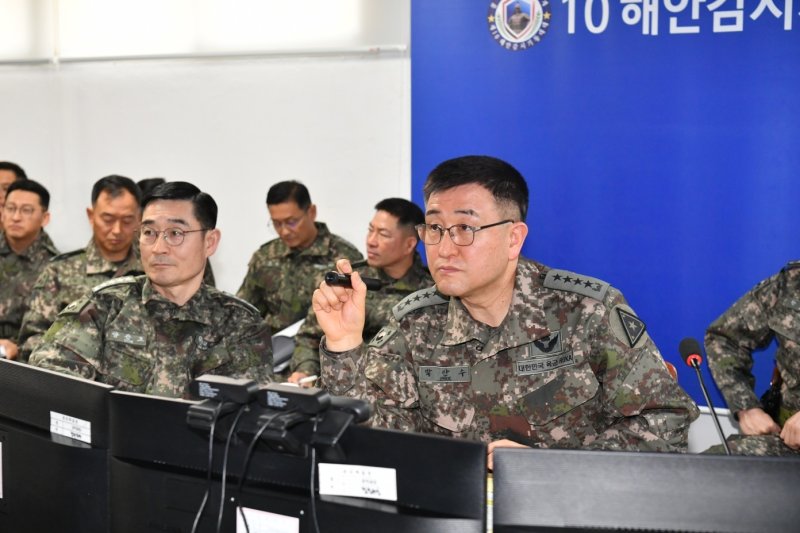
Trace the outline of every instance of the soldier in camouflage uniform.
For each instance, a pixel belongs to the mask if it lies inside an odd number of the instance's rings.
[[[375,205],[376,212],[369,226],[366,242],[367,252],[367,261],[353,264],[353,268],[368,267],[358,271],[363,276],[379,280],[383,283],[379,290],[367,292],[364,338],[371,339],[390,320],[392,307],[408,295],[433,284],[433,280],[416,250],[418,239],[415,226],[424,222],[424,214],[416,204],[402,198],[388,198]],[[323,334],[316,320],[313,309],[309,309],[306,319],[295,337],[296,346],[292,356],[290,382],[298,382],[309,375],[319,375],[319,342]]]
[[[436,286],[410,295],[394,308],[394,319],[365,348],[360,339],[366,290],[357,273],[352,274],[354,290],[321,284],[313,298],[314,309],[325,334],[320,349],[324,382],[332,394],[356,396],[373,401],[373,425],[488,441],[490,466],[494,448],[530,446],[616,450],[686,451],[689,423],[699,415],[695,404],[671,376],[646,330],[619,291],[598,280],[547,267],[519,257],[526,234],[527,186],[521,175],[507,163],[487,156],[469,156],[444,162],[431,173],[425,186],[426,223],[418,227]],[[345,260],[336,265],[344,272],[352,270]]]
[[[779,272],[758,284],[708,327],[705,338],[705,343],[710,370],[730,409],[739,422],[741,435],[730,437],[729,442],[732,453],[752,455],[786,455],[797,456],[800,452],[800,260],[790,263]],[[753,351],[767,346],[777,338],[776,365],[782,379],[781,390],[781,403],[777,421],[772,419],[763,409],[753,389],[755,381],[751,371],[753,364]]]
[[[308,312],[312,293],[327,271],[331,270],[335,261],[340,258],[355,260],[361,259],[361,254],[351,243],[329,232],[326,224],[316,222],[316,206],[312,204],[306,187],[297,181],[283,181],[272,186],[267,193],[267,206],[273,226],[280,237],[264,244],[255,252],[250,260],[247,273],[236,295],[255,306],[275,333],[304,318]]]
[[[36,278],[46,262],[58,252],[43,229],[49,223],[49,193],[43,186],[33,180],[14,181],[9,187],[7,201],[0,212],[5,223],[5,229],[0,231],[0,355],[15,360],[18,356],[18,335],[23,316],[27,308],[29,295]]]
[[[272,369],[270,332],[252,305],[202,283],[206,260],[216,251],[221,234],[216,228],[217,208],[214,199],[187,182],[170,182],[156,188],[143,202],[143,217],[139,243],[146,276],[113,279],[94,288],[91,294],[71,304],[61,312],[30,359],[31,364],[111,384],[121,390],[172,397],[189,397],[189,385],[196,378],[207,373],[252,379],[260,383],[269,383]]]
[[[21,359],[26,361],[59,313],[70,303],[88,294],[93,287],[115,277],[139,274],[143,272],[134,240],[140,220],[141,192],[133,181],[126,177],[111,175],[100,179],[94,184],[91,195],[92,207],[87,208],[87,215],[94,235],[85,248],[63,254],[55,258],[46,266],[37,280],[30,298],[29,310],[25,315],[20,333]]]

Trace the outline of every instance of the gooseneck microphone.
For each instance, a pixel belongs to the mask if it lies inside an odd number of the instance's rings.
[[[682,358],[687,365],[695,369],[705,398],[709,408],[716,427],[717,431],[727,455],[732,455],[723,432],[718,418],[708,393],[700,370],[700,366],[703,361],[701,346],[696,339],[687,337],[682,340],[679,345],[679,351]]]
[[[335,271],[326,272],[325,279],[324,277],[326,283],[331,286],[338,286],[348,288],[352,288],[350,277],[350,274],[342,274]],[[365,284],[368,290],[376,291],[381,289],[385,283],[379,279],[362,277],[362,280]]]

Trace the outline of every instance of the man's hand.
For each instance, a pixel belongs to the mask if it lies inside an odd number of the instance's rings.
[[[17,359],[19,351],[17,344],[10,340],[6,339],[0,339],[0,346],[2,346],[5,354],[6,359],[13,360]]]
[[[316,380],[318,376],[310,376],[304,372],[295,371],[289,376],[287,380],[289,383],[293,383],[297,384],[302,387],[309,388],[313,387]]]
[[[502,440],[493,441],[489,443],[487,451],[487,467],[489,471],[493,471],[493,454],[495,449],[500,448],[528,448],[530,447],[507,439],[500,439]]]
[[[342,259],[336,262],[337,269],[340,273],[351,274],[351,281],[352,289],[341,287],[332,287],[323,281],[313,295],[312,300],[312,306],[319,324],[325,334],[326,349],[337,352],[347,351],[358,347],[362,342],[363,329],[365,321],[365,310],[367,289],[360,276],[357,272],[353,272],[350,263],[347,259]]]
[[[800,450],[800,411],[791,416],[785,423],[780,435],[781,438],[788,447],[796,450]]]
[[[742,433],[746,435],[758,435],[779,434],[781,430],[780,426],[764,411],[759,407],[738,411],[739,426]]]

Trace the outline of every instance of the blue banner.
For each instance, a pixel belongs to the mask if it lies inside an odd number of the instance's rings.
[[[413,0],[412,5],[412,167],[414,200],[422,204],[421,187],[428,172],[443,159],[468,154],[489,154],[511,162],[525,175],[532,193],[525,255],[549,265],[599,277],[622,290],[666,358],[678,367],[680,384],[701,404],[705,404],[695,373],[681,361],[676,347],[684,336],[702,337],[707,326],[751,287],[800,255],[798,246],[800,167],[800,0],[565,0],[561,1]],[[756,354],[757,391],[766,389],[773,364],[772,351]],[[705,371],[716,407],[725,404]]]

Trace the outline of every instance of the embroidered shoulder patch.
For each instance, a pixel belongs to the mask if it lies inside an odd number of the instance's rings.
[[[65,307],[58,315],[64,315],[77,314],[81,312],[90,302],[89,297],[83,297],[74,301]]]
[[[632,348],[638,346],[644,338],[646,331],[646,326],[642,320],[637,317],[631,308],[626,305],[617,305],[611,311],[610,321],[612,330],[617,338],[622,342],[626,343]]]
[[[608,290],[609,284],[596,278],[586,276],[563,270],[549,270],[546,275],[543,284],[547,288],[572,292],[603,301]]]
[[[438,304],[447,303],[449,300],[436,292],[436,287],[435,286],[417,291],[407,296],[392,308],[393,315],[398,320],[410,312],[417,309]]]
[[[373,338],[369,343],[370,347],[380,348],[382,346],[392,338],[397,331],[397,329],[393,327],[389,326],[384,326]]]
[[[92,288],[92,292],[95,293],[99,292],[106,288],[118,285],[128,284],[135,283],[135,276],[121,276],[123,277],[113,278],[97,285]]]

